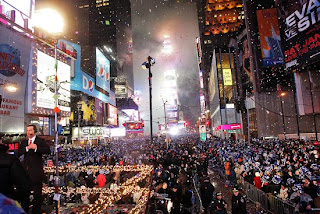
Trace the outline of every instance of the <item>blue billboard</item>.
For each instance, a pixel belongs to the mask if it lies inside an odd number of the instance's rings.
[[[82,92],[89,95],[90,96],[97,98],[106,103],[109,103],[116,106],[115,97],[111,96],[111,98],[95,89],[96,83],[95,79],[86,73],[81,70],[81,48],[79,45],[63,40],[59,40],[58,44],[58,48],[61,49],[59,46],[60,45],[64,43],[67,45],[72,46],[77,54],[75,55],[76,59],[74,64],[75,74],[74,78],[71,78],[71,84],[70,86],[71,90],[81,91]],[[114,94],[111,90],[110,95],[115,95]],[[110,82],[109,84],[109,91],[110,89]]]
[[[110,62],[98,48],[96,48],[96,86],[97,86],[104,90],[108,92],[110,92]]]

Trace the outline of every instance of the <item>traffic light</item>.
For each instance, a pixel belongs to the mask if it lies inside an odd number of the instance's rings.
[[[207,126],[205,127],[210,127],[210,121],[206,121],[205,125]]]

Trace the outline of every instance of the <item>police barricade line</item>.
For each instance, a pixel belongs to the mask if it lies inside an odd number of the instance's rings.
[[[249,183],[245,181],[243,181],[243,185],[245,193],[250,200],[256,203],[257,202],[259,203],[261,208],[265,210],[268,210],[268,198],[267,194],[266,194],[262,191],[256,188],[256,187]]]
[[[196,173],[195,176],[193,178],[193,183],[195,192],[194,197],[195,197],[195,201],[194,208],[192,213],[201,213],[203,212],[203,208],[201,199],[198,189],[198,182],[197,184],[198,178]]]
[[[289,214],[294,213],[295,208],[294,205],[291,204],[286,202],[281,199],[270,194],[269,193],[270,210],[271,210],[275,213],[284,214]]]
[[[273,213],[280,214],[290,214],[294,213],[294,209],[295,209],[294,205],[284,201],[281,199],[271,194],[267,194],[253,185],[243,180],[243,178],[242,178],[239,183],[242,188],[249,199],[255,203],[258,202],[262,208],[266,211]]]

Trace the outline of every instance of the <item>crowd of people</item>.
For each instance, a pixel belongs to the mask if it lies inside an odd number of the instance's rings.
[[[297,211],[300,210],[301,212],[311,210],[311,208],[319,208],[320,204],[320,187],[319,158],[318,156],[319,148],[317,143],[294,140],[279,141],[279,140],[266,141],[262,140],[256,140],[251,143],[245,142],[221,141],[211,142],[211,146],[220,148],[215,150],[214,155],[219,160],[218,162],[222,161],[225,169],[225,173],[228,178],[227,181],[235,184],[243,180],[252,184],[257,188],[262,190],[267,193],[272,194],[284,200],[296,205]]]
[[[189,136],[174,137],[168,147],[162,138],[158,138],[153,141],[144,138],[136,139],[124,139],[97,145],[79,147],[66,145],[59,148],[59,166],[68,167],[97,166],[100,170],[72,171],[61,173],[58,178],[60,189],[75,188],[83,189],[102,188],[116,191],[118,186],[136,175],[136,172],[122,172],[112,167],[117,166],[125,166],[148,165],[153,167],[153,175],[135,185],[135,189],[150,187],[151,193],[147,207],[147,213],[180,213],[184,214],[199,213],[201,206],[206,214],[225,214],[230,207],[234,214],[247,214],[246,199],[239,188],[244,181],[249,183],[269,194],[273,194],[281,199],[295,204],[297,213],[306,213],[312,208],[319,207],[320,185],[318,150],[318,146],[311,142],[297,141],[282,141],[276,140],[270,141],[256,140],[250,143],[243,141],[210,140],[205,142],[200,142],[198,136]],[[14,155],[9,155],[1,146],[0,163],[1,182],[11,184],[6,186],[1,185],[0,192],[6,196],[18,200],[27,213],[29,208],[29,196],[32,189],[33,199],[32,213],[39,213],[41,209],[42,197],[38,195],[43,189],[47,190],[54,186],[56,178],[53,172],[44,172],[43,167],[47,166],[50,161],[54,161],[54,153],[35,134],[35,126],[28,126],[29,131],[27,135],[29,139],[21,143],[17,152],[20,160]],[[212,165],[215,167],[222,166],[227,177],[226,185],[233,185],[233,195],[229,205],[221,192],[217,192],[208,171]],[[99,198],[99,193],[89,193],[84,191],[61,195],[61,201],[65,205],[69,203],[85,205],[92,204]],[[118,203],[130,205],[137,203],[142,193],[134,190],[134,193],[125,196]],[[44,204],[53,204],[53,194],[43,191]],[[103,166],[113,166],[108,170],[102,170]]]

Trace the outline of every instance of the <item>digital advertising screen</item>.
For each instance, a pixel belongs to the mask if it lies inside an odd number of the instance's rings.
[[[107,104],[108,120],[108,124],[116,126],[118,125],[118,113],[117,108],[109,104]]]
[[[110,92],[110,62],[98,48],[96,48],[96,86],[97,86],[104,90],[108,92]]]
[[[37,107],[45,108],[50,109],[55,109],[55,101],[54,97],[55,93],[55,59],[52,57],[38,50],[37,53],[37,101],[36,103]],[[58,61],[58,69],[57,73],[58,77],[58,105],[60,110],[70,112],[70,67],[68,64]]]
[[[319,15],[320,5],[319,1],[309,0],[302,0],[298,1],[294,0],[275,0],[276,4],[280,21],[282,42],[282,50],[283,48],[285,67],[288,68],[292,68],[303,67],[304,65],[308,65],[317,61],[320,59],[320,33],[319,28],[320,22]]]

